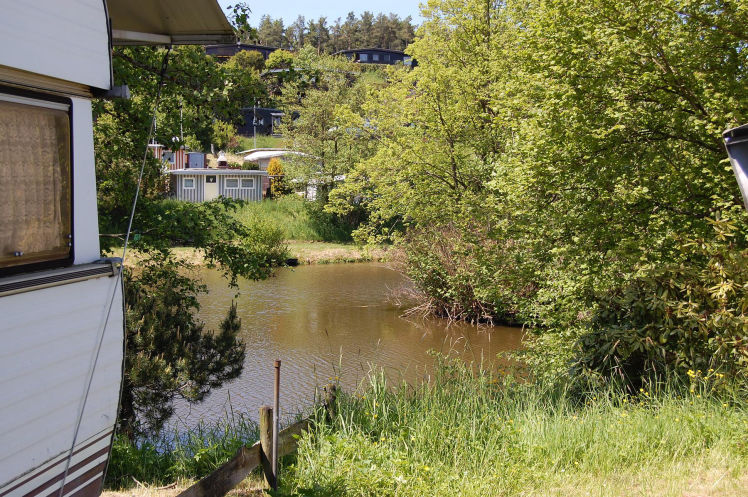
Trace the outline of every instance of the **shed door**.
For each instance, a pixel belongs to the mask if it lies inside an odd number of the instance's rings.
[[[215,175],[207,175],[206,178],[205,188],[204,195],[204,200],[209,201],[213,200],[218,197],[219,193],[218,186]]]

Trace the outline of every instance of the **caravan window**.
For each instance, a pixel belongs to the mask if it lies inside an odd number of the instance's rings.
[[[186,189],[194,189],[195,187],[195,179],[193,178],[184,178],[183,183],[183,188]]]
[[[33,93],[18,94],[0,93],[0,272],[20,269],[24,265],[58,263],[72,260],[72,178],[70,100],[43,97]]]
[[[225,188],[230,189],[234,189],[239,187],[239,180],[236,178],[227,178],[225,181]]]
[[[241,181],[241,188],[245,189],[249,189],[254,188],[254,178],[242,178]]]

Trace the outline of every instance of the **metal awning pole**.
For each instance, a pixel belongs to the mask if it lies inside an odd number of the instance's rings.
[[[278,482],[278,444],[279,422],[279,398],[280,370],[281,362],[279,359],[275,361],[275,371],[274,394],[273,418],[272,457],[273,490],[277,490]]]
[[[728,130],[723,133],[725,144],[732,167],[739,185],[745,207],[748,209],[748,124]]]

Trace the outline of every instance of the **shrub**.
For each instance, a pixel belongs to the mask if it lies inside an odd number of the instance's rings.
[[[467,240],[464,232],[452,222],[443,226],[426,229],[410,229],[405,240],[405,271],[425,296],[424,309],[446,318],[473,321],[487,321],[514,322],[516,318],[515,301],[510,280],[501,275],[511,271],[509,267],[498,264],[496,259],[503,253],[499,244],[478,236],[471,240]]]
[[[270,188],[272,197],[277,197],[293,192],[285,177],[285,175],[280,158],[274,157],[269,162],[267,172],[270,177]]]
[[[682,256],[676,262],[661,266],[653,265],[646,276],[637,278],[605,295],[599,303],[599,309],[590,321],[589,331],[577,341],[575,371],[590,374],[619,377],[635,387],[640,378],[669,369],[684,375],[688,372],[717,370],[745,380],[748,374],[748,250],[738,248],[733,241],[737,228],[729,220],[713,220],[715,236],[710,239],[685,240],[681,245]]]

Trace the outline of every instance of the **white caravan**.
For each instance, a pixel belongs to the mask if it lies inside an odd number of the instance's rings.
[[[91,99],[112,90],[111,46],[118,44],[209,44],[233,42],[233,31],[215,0],[0,0],[0,231],[0,497],[93,496],[100,494],[115,425],[122,377],[124,329],[122,292],[118,261],[100,259],[95,179]]]

